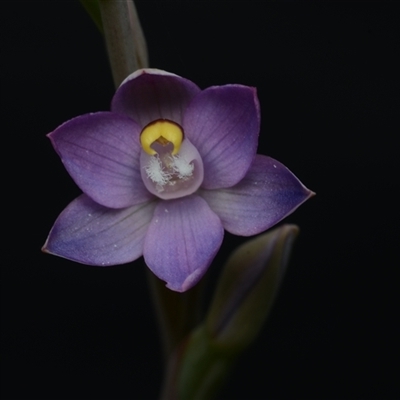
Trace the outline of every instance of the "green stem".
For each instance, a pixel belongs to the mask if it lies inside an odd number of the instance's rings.
[[[181,342],[199,323],[202,317],[202,304],[203,280],[193,288],[184,293],[177,293],[165,287],[165,283],[160,280],[149,270],[148,276],[157,317],[161,333],[162,343],[166,361]]]
[[[130,74],[140,68],[148,67],[147,53],[145,41],[135,7],[132,1],[128,0],[99,0],[102,23],[107,50],[115,86],[118,87],[123,80]]]

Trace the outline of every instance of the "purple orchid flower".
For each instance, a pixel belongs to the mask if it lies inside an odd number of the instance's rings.
[[[80,116],[64,123],[48,136],[70,175],[84,193],[69,204],[56,221],[43,248],[46,252],[88,265],[107,266],[131,262],[143,255],[147,266],[173,290],[183,292],[195,285],[205,273],[221,245],[225,229],[233,234],[247,236],[257,234],[269,228],[291,213],[313,194],[284,165],[269,157],[256,154],[260,122],[259,102],[254,88],[240,85],[213,86],[202,91],[193,82],[173,74],[155,69],[142,69],[132,74],[121,84],[112,101],[111,112],[101,112]]]

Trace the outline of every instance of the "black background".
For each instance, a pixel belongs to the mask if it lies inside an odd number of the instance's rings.
[[[262,116],[259,152],[276,158],[289,167],[317,195],[285,220],[302,227],[281,292],[270,318],[260,337],[240,360],[220,398],[227,399],[318,399],[399,398],[396,370],[399,360],[398,198],[399,194],[399,38],[398,7],[395,2],[322,2],[318,3],[282,2],[177,3],[137,1],[137,5],[149,48],[151,65],[189,78],[201,87],[237,83],[258,87]],[[67,119],[89,112],[108,110],[114,89],[101,35],[77,1],[23,1],[3,3],[1,14],[2,45],[1,70],[3,234],[2,245],[2,390],[4,399],[156,399],[162,374],[161,355],[143,261],[106,269],[83,266],[39,252],[57,215],[79,192],[62,165],[45,135]],[[241,239],[227,235],[221,252],[208,275],[217,276],[225,256]]]

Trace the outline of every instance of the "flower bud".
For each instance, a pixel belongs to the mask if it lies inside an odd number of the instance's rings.
[[[206,322],[206,326],[213,343],[226,349],[226,351],[235,353],[239,352],[253,341],[269,313],[286,268],[293,242],[299,231],[298,227],[294,225],[284,225],[247,242],[241,246],[231,255],[226,264],[215,293]]]

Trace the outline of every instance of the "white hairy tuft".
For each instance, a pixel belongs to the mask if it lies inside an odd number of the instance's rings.
[[[189,163],[183,158],[177,155],[173,157],[173,161],[172,166],[175,173],[177,174],[180,179],[188,178],[188,177],[192,176],[194,168],[193,164]]]
[[[152,181],[158,185],[164,186],[164,185],[168,183],[171,178],[171,174],[165,171],[162,165],[160,158],[157,155],[150,158],[148,165],[145,166],[145,170],[148,176]]]

